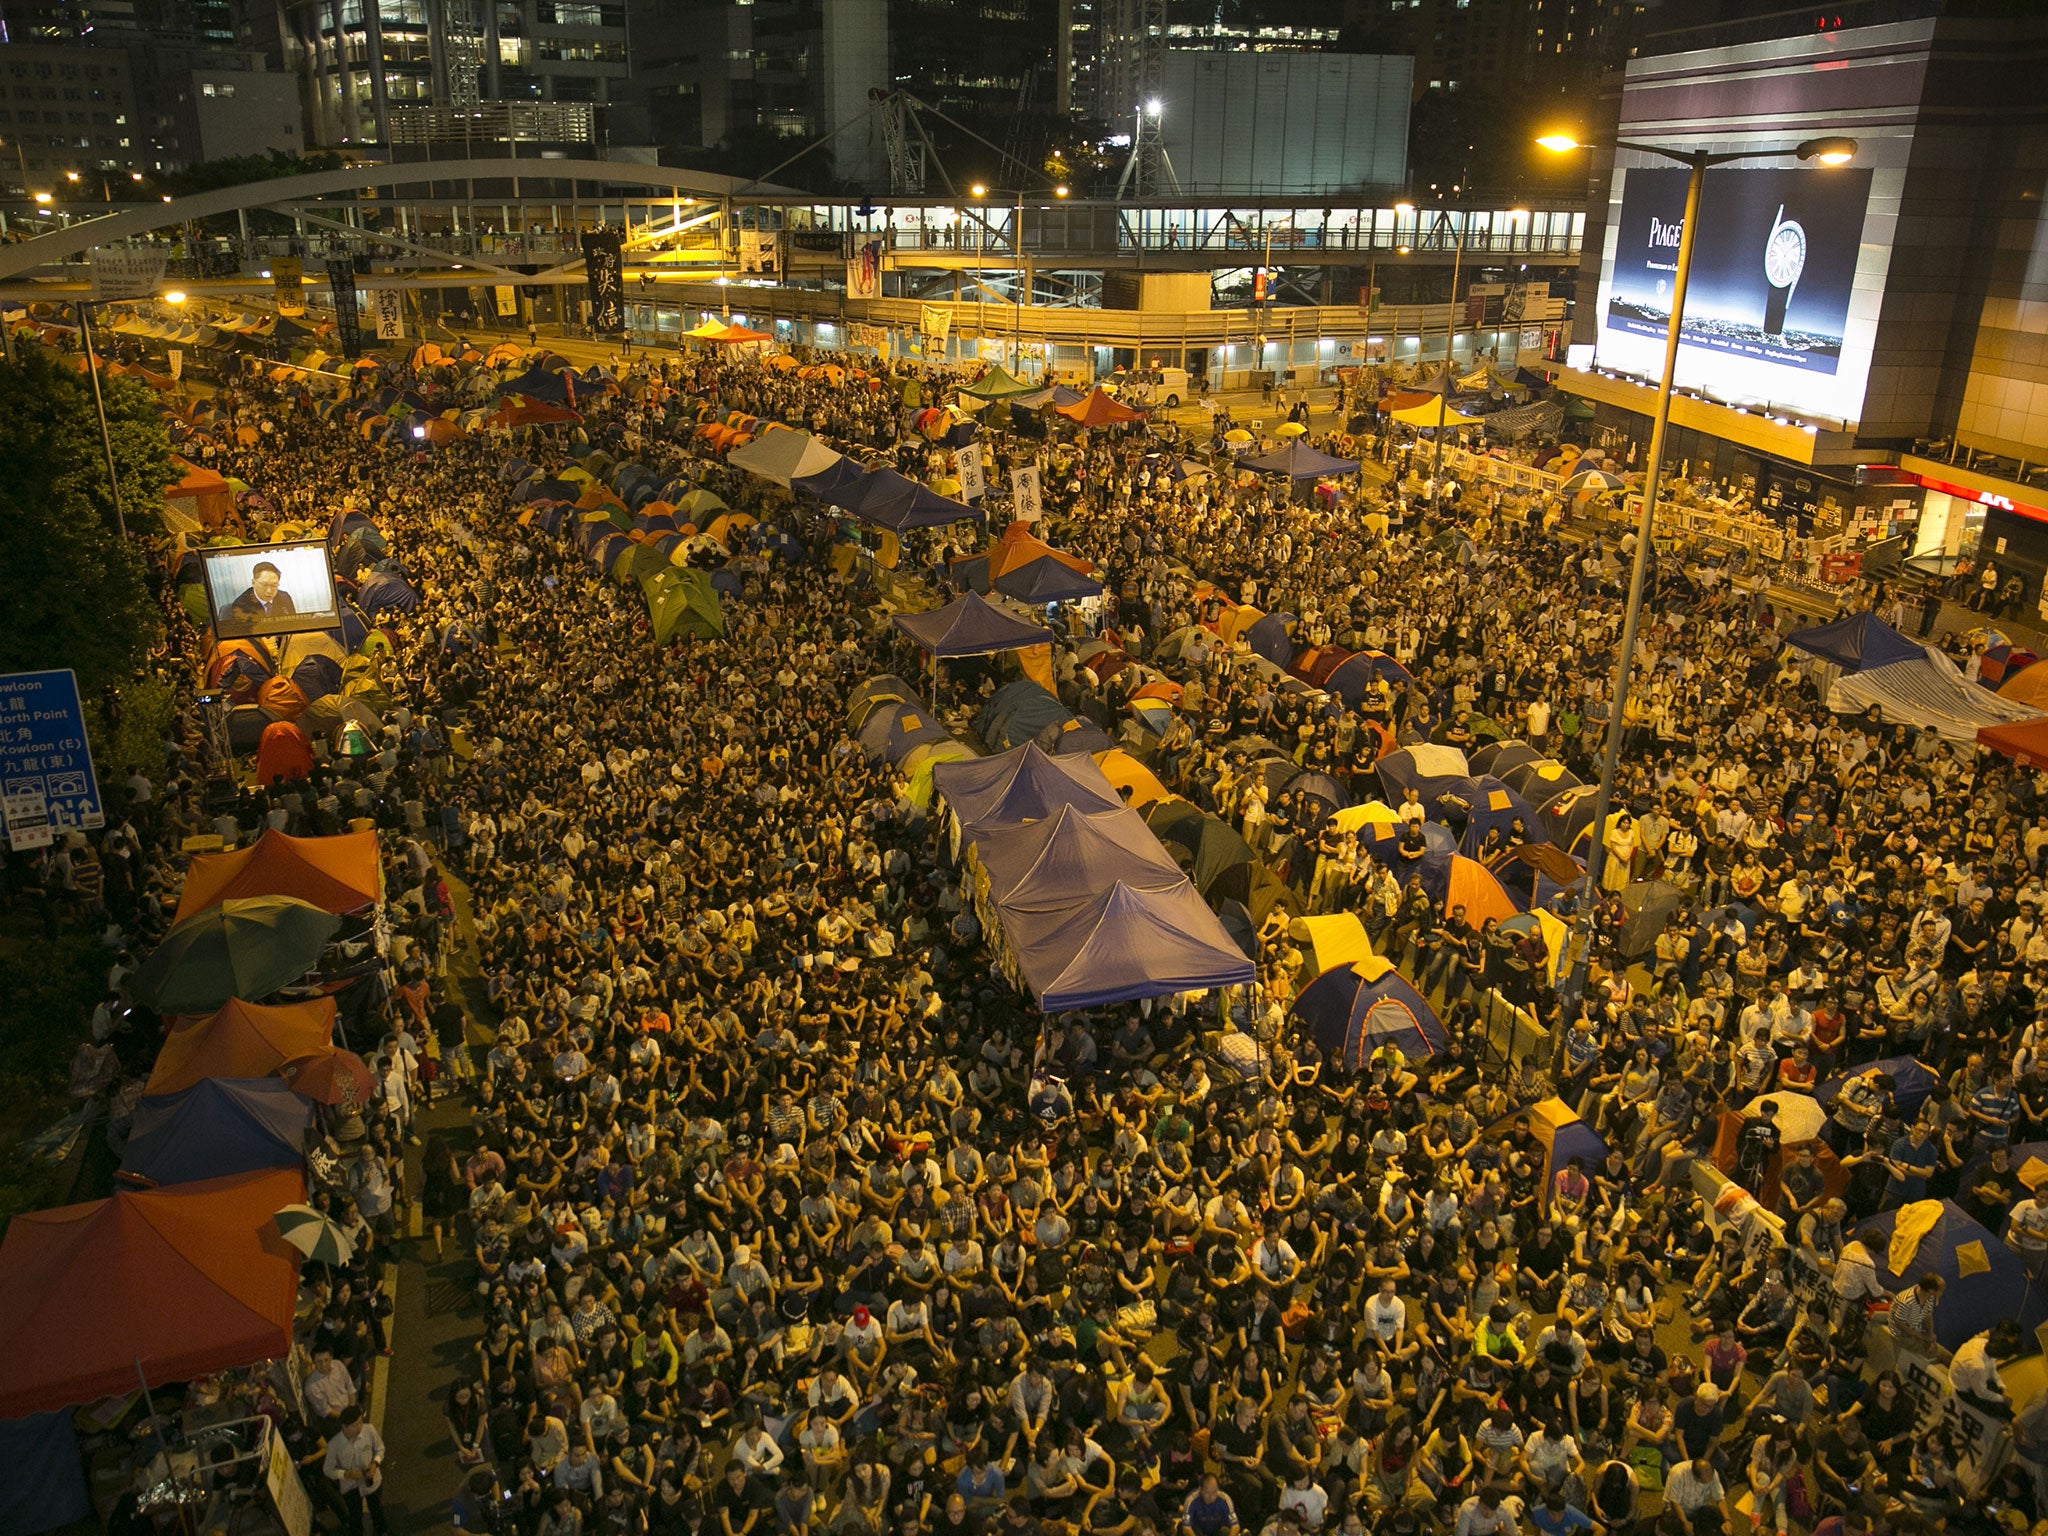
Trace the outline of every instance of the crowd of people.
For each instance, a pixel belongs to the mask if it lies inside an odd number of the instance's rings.
[[[271,425],[260,453],[221,452],[290,518],[364,510],[426,601],[401,627],[383,751],[245,794],[237,830],[331,831],[360,814],[387,828],[404,912],[381,1101],[335,1187],[369,1254],[415,1198],[436,1249],[474,1250],[475,1355],[445,1403],[457,1523],[527,1536],[1031,1536],[1308,1536],[1327,1531],[1712,1533],[1752,1525],[1912,1530],[2036,1508],[2026,1463],[1982,1456],[1901,1386],[1907,1359],[1946,1360],[1959,1400],[2004,1420],[2015,1330],[1990,1317],[1950,1359],[1935,1341],[1938,1279],[1865,1326],[1878,1287],[1858,1222],[1926,1194],[1953,1196],[2037,1264],[2048,1252],[2048,1214],[1997,1148],[2047,1135],[2045,807],[2037,776],[1897,724],[1835,717],[1778,642],[1776,618],[1673,563],[1647,611],[1585,994],[1558,993],[1538,947],[1435,906],[1397,858],[1386,864],[1250,769],[1254,737],[1370,799],[1389,745],[1473,743],[1482,722],[1588,772],[1608,724],[1624,552],[1534,509],[1413,507],[1387,535],[1367,530],[1395,487],[1308,498],[1272,478],[1161,473],[1161,431],[984,435],[998,486],[1010,461],[1044,466],[1048,539],[1094,563],[1107,598],[1069,633],[1104,632],[1183,690],[1150,765],[1168,787],[1235,826],[1291,897],[1258,932],[1258,981],[1227,1000],[1170,999],[1048,1020],[996,977],[937,811],[848,737],[845,694],[868,677],[922,665],[885,624],[867,562],[834,572],[831,516],[699,455],[688,399],[785,421],[922,476],[928,445],[905,428],[898,367],[833,380],[704,356],[635,364],[573,431],[788,527],[814,554],[802,563],[739,551],[721,637],[654,646],[640,596],[598,576],[567,542],[522,525],[496,470],[513,448],[480,436],[421,453],[370,448],[290,385],[235,384],[222,403]],[[1439,1003],[1449,1047],[1421,1061],[1385,1049],[1352,1074],[1289,1015],[1306,971],[1288,912],[1359,911],[1376,943]],[[1848,1071],[1826,1169],[1803,1151],[1770,1183],[1782,1244],[1719,1229],[1690,1179],[1731,1108]],[[365,1269],[322,1288],[304,1453],[347,1536],[385,1516],[355,1459],[362,1383],[386,1337]],[[1296,615],[1300,640],[1386,649],[1413,675],[1356,705],[1278,683],[1240,647],[1185,631],[1236,599]],[[176,890],[170,848],[208,822],[190,764],[176,761],[133,836],[133,916],[144,932]],[[1639,966],[1621,961],[1622,888],[1655,875],[1687,893]],[[1605,1159],[1552,1168],[1526,1111],[1557,1096],[1600,1130]],[[1504,1062],[1476,1004],[1499,988],[1558,1043]],[[963,738],[998,669],[941,667],[931,702]],[[420,1097],[454,1080],[468,1113],[426,1136],[416,1188],[403,1173]],[[1062,701],[1115,732],[1120,702],[1060,651]],[[1942,1078],[1924,1105],[1901,1111],[1873,1062],[1910,1054]],[[905,539],[931,580],[981,535]],[[478,968],[468,1041],[452,1009],[460,949]],[[1778,1149],[1761,1119],[1742,1141],[1759,1192]],[[543,471],[570,463],[560,428],[517,445]],[[1253,1069],[1215,1050],[1219,1027],[1254,1037]],[[2007,1434],[2030,1457],[2047,1433],[2023,1413]],[[1067,1087],[1051,1111],[1029,1088],[1049,1075]]]

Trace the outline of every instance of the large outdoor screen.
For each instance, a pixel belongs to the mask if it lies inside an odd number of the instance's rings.
[[[201,551],[205,583],[217,639],[247,638],[329,628],[340,623],[335,586],[326,544],[315,542],[209,548]]]
[[[1852,419],[1858,411],[1874,318],[1858,320],[1852,303],[1872,174],[1860,169],[1729,168],[1709,172],[1704,183],[1680,352],[1679,381],[1731,399],[1763,401]],[[1599,361],[1604,366],[1652,377],[1660,371],[1682,230],[1688,172],[1680,168],[1627,169],[1611,262],[1601,294]]]

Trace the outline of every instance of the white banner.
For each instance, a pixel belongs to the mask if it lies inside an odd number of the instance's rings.
[[[402,340],[405,334],[402,307],[403,297],[400,289],[384,288],[373,291],[373,302],[376,319],[376,336],[379,341]]]
[[[775,232],[743,230],[739,232],[739,268],[744,273],[774,273],[779,271],[779,238]]]
[[[952,321],[952,312],[948,309],[931,305],[920,305],[920,330],[926,338],[943,344],[949,334]]]
[[[983,469],[981,446],[976,442],[954,450],[953,459],[955,474],[962,486],[962,498],[970,502],[978,502],[987,493]]]
[[[1036,465],[1014,467],[1010,472],[1014,518],[1025,523],[1034,523],[1043,519],[1043,508],[1040,472]]]
[[[94,249],[90,254],[91,292],[94,300],[148,298],[154,296],[163,277],[167,253],[160,249],[120,247]]]
[[[846,263],[846,290],[848,299],[867,300],[879,298],[881,294],[882,248],[880,241],[870,241],[858,247],[853,258]]]
[[[180,380],[182,375],[183,350],[178,348],[167,349],[167,356],[170,375],[174,380]]]

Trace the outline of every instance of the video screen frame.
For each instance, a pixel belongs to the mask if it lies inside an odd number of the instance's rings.
[[[216,640],[259,638],[333,628],[340,623],[339,595],[328,546],[322,539],[279,543],[210,547],[201,550],[201,572]],[[276,580],[268,583],[272,612],[263,612],[259,579],[274,572]],[[278,611],[280,596],[289,611]]]

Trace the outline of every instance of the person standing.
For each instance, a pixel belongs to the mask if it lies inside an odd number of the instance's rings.
[[[360,1407],[352,1405],[342,1413],[340,1430],[328,1441],[322,1472],[337,1484],[349,1517],[349,1536],[360,1536],[363,1516],[367,1508],[374,1536],[388,1536],[389,1529],[381,1499],[382,1465],[386,1447],[376,1429],[366,1422]]]

